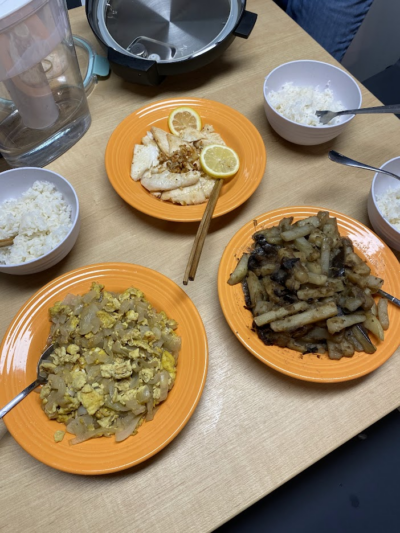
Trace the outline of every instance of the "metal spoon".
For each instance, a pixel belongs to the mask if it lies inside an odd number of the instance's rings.
[[[399,307],[400,307],[400,300],[397,298],[384,291],[380,289],[379,288],[378,292],[381,296],[387,299],[395,305]]]
[[[46,383],[48,378],[47,376],[40,372],[40,366],[43,361],[47,359],[50,354],[54,351],[54,345],[52,344],[44,351],[40,358],[38,362],[37,369],[37,379],[31,384],[27,387],[3,408],[0,411],[0,420],[13,408],[23,399],[31,392],[39,386]]]
[[[331,160],[337,163],[347,166],[353,167],[360,168],[386,174],[400,181],[400,176],[386,170],[370,166],[347,157],[335,151],[330,150],[328,156]]]
[[[327,110],[320,111],[316,111],[316,115],[319,117],[322,124],[326,124],[335,117],[348,114],[370,114],[387,113],[400,114],[400,104],[393,104],[395,105],[390,105],[374,107],[357,109],[349,110],[344,110],[335,112]]]

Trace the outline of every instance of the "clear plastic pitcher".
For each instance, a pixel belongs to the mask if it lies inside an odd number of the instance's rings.
[[[0,0],[0,152],[12,167],[31,166],[43,167],[62,154],[80,139],[90,126],[91,119],[71,33],[65,0]]]

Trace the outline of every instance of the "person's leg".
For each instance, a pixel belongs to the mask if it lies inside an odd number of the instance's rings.
[[[352,41],[374,0],[276,0],[279,5],[308,33],[333,56],[340,62],[348,47]]]

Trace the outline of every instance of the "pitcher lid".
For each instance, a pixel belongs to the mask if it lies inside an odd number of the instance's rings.
[[[0,31],[2,31],[9,26],[17,23],[42,7],[42,6],[50,0],[0,0]]]

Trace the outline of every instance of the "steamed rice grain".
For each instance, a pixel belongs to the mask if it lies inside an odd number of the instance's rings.
[[[7,265],[21,264],[39,258],[54,249],[68,234],[72,225],[71,214],[71,207],[67,204],[62,195],[53,184],[45,181],[36,181],[30,189],[23,193],[21,197],[7,200],[0,205],[0,239],[5,239],[16,235],[13,245],[0,249],[0,264]]]
[[[322,91],[319,87],[306,86],[306,87],[293,85],[293,82],[285,82],[280,90],[276,91],[271,90],[268,95],[271,105],[275,110],[286,118],[300,124],[309,126],[322,127],[327,126],[320,122],[319,118],[316,114],[316,110],[323,110],[340,111],[344,109],[342,103],[334,99],[334,95],[328,84]],[[338,117],[331,120],[327,125],[332,125],[339,124],[342,119]]]
[[[396,188],[390,187],[387,191],[377,198],[376,201],[378,207],[381,212],[386,220],[398,231],[400,231],[400,188]]]

